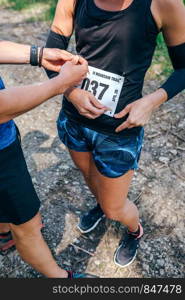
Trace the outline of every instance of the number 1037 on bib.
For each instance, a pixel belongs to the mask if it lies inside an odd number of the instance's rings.
[[[110,109],[112,111],[108,111],[104,113],[107,115],[113,117],[115,113],[120,96],[122,89],[124,81],[124,77],[121,76],[113,73],[109,72],[96,68],[90,66],[89,69],[89,73],[87,77],[83,82],[81,86],[81,88],[92,93],[98,101]]]

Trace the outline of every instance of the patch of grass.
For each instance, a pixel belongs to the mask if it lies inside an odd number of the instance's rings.
[[[30,1],[22,0],[10,0],[8,1],[13,9],[17,10],[21,10],[26,8],[36,3],[37,2],[39,1],[33,0],[28,0]]]
[[[168,53],[167,47],[164,41],[162,34],[159,34],[157,41],[157,45],[155,53],[153,59],[152,65],[150,69],[149,68],[148,76],[152,78],[156,78],[160,80],[163,80],[168,75],[171,73],[173,68],[172,67],[170,59]]]
[[[50,0],[50,9],[48,11],[48,19],[51,19],[52,20],[55,14],[55,11],[58,0]]]
[[[54,16],[56,5],[58,1],[58,0],[20,0],[0,0],[0,5],[6,5],[12,9],[20,11],[24,9],[28,9],[32,7],[36,6],[36,4],[44,4],[49,5],[49,8],[46,9],[42,17],[39,17],[39,19],[52,20]]]

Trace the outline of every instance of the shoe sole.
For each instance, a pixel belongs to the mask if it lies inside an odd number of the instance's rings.
[[[122,265],[117,262],[116,261],[116,257],[117,253],[121,247],[122,246],[118,247],[114,255],[114,264],[120,267],[120,268],[124,268],[127,267],[133,263],[137,255],[137,249],[136,252],[133,258],[130,262],[125,265]]]
[[[88,233],[92,231],[94,228],[95,230],[95,228],[104,217],[105,219],[105,215],[104,215],[100,218],[99,218],[93,226],[87,230],[85,230],[85,231],[81,229],[79,225],[77,225],[77,227],[81,233]]]

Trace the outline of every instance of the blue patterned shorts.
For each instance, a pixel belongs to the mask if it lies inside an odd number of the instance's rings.
[[[130,170],[138,169],[138,163],[142,147],[143,140],[144,134],[144,130],[142,129],[139,135],[128,135],[124,136],[108,135],[103,134],[88,128],[81,125],[76,122],[69,120],[63,111],[58,120],[57,124],[59,136],[61,140],[69,149],[79,152],[91,152],[93,157],[94,162],[97,168],[101,174],[107,177],[114,178],[119,177],[123,175]]]

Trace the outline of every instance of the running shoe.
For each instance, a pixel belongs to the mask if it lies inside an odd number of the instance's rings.
[[[70,279],[77,278],[98,278],[98,276],[86,273],[76,273],[72,271],[67,271],[68,275],[69,280]]]
[[[105,216],[104,213],[101,208],[99,204],[96,205],[98,206],[96,206],[92,209],[91,210],[84,214],[80,217],[80,221],[77,227],[82,233],[87,233],[93,230]]]
[[[0,252],[6,251],[7,250],[13,247],[15,244],[14,240],[13,240],[11,232],[10,231],[6,233],[0,233]]]
[[[143,229],[140,223],[139,225],[139,232],[136,236],[135,234],[128,231],[127,230],[126,234],[120,244],[115,253],[114,258],[114,263],[120,267],[126,267],[130,265],[135,259],[137,254],[137,250],[139,246],[139,242],[141,238],[143,235]]]

